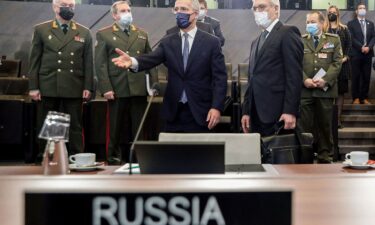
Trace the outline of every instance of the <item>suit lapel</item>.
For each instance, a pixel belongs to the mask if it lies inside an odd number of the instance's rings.
[[[306,43],[307,47],[312,51],[315,52],[316,50],[314,46],[313,41],[311,35],[309,35],[308,40]]]
[[[259,51],[258,54],[258,58],[260,58],[263,54],[270,44],[271,43],[272,43],[274,38],[277,36],[277,32],[282,25],[281,22],[277,22],[270,33],[269,34],[264,43],[262,47]]]
[[[78,37],[79,39],[79,33],[77,29],[76,25],[73,21],[72,23],[71,21],[70,26],[67,33],[62,35],[64,35],[64,36],[62,44],[59,47],[59,49],[61,49],[69,43],[75,39],[75,37]]]
[[[196,55],[199,51],[201,48],[202,50],[201,45],[205,42],[202,39],[201,31],[197,30],[197,31],[192,44],[191,51],[190,50],[188,60],[185,73],[187,73],[193,60],[196,58],[198,59],[198,57],[196,57]]]
[[[182,52],[182,41],[180,36],[180,32],[176,32],[178,33],[174,33],[171,38],[172,40],[171,39],[172,48],[174,52],[180,73],[178,74],[183,75],[184,73],[183,63]]]
[[[125,44],[125,46],[128,46],[128,42],[129,38],[125,32],[119,28],[119,26],[115,23],[114,22],[112,29],[113,34],[117,36],[119,38],[123,40]],[[126,49],[125,47],[124,49]]]
[[[126,50],[129,50],[133,43],[137,40],[138,36],[138,32],[136,32],[136,30],[134,26],[131,26],[129,31],[129,35],[128,42],[126,48]]]
[[[57,20],[54,20],[51,25],[51,33],[61,42],[63,42],[65,34],[63,32],[58,25],[56,21]]]
[[[259,42],[260,36],[258,36],[257,39],[256,39],[252,42],[250,54],[249,71],[249,74],[253,74],[254,68],[256,61],[256,52],[257,46]]]

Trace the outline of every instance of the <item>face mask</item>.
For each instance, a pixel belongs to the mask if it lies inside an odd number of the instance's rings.
[[[256,24],[261,27],[265,29],[273,22],[269,19],[268,15],[268,12],[254,12],[255,20]]]
[[[130,25],[131,24],[133,19],[132,18],[132,14],[130,13],[122,13],[120,16],[119,24],[124,27],[126,27]]]
[[[177,25],[179,28],[184,29],[190,26],[191,22],[189,21],[190,17],[190,14],[182,13],[177,13],[176,15],[176,19]]]
[[[332,13],[329,13],[328,16],[328,20],[331,22],[333,22],[337,20],[337,15]]]
[[[318,34],[319,30],[318,25],[317,23],[310,23],[312,24],[307,24],[306,27],[306,31],[312,36],[316,36],[314,35]]]
[[[365,15],[366,17],[366,10],[364,9],[359,9],[358,12],[358,16],[364,17]]]
[[[198,20],[203,20],[206,15],[206,11],[204,10],[199,10]]]
[[[69,7],[60,7],[60,11],[59,14],[61,18],[67,21],[71,20],[72,19],[74,15],[74,11],[73,8]]]

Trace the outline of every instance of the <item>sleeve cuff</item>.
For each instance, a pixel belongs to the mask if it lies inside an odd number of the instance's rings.
[[[129,57],[131,58],[132,66],[131,64],[130,69],[134,72],[138,72],[139,64],[137,60],[133,57]]]

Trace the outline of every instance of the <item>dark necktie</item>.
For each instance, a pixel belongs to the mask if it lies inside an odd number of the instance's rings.
[[[68,26],[69,25],[65,24],[60,25],[62,26],[62,30],[64,33],[65,34],[66,34],[68,30]]]
[[[189,50],[188,33],[184,33],[183,35],[184,39],[183,54],[183,61],[184,71],[186,71],[187,63],[188,62]],[[180,99],[181,102],[185,104],[188,101],[185,90],[183,90],[182,95]]]
[[[319,37],[317,36],[312,37],[314,38],[314,46],[316,49],[319,43]]]
[[[257,54],[258,56],[258,53],[261,49],[264,43],[269,32],[266,30],[264,30],[261,35],[259,39],[257,50],[256,56]]]
[[[128,28],[126,28],[125,27],[124,32],[127,36],[129,36],[129,32]]]

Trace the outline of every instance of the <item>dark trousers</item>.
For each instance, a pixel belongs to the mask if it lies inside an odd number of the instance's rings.
[[[78,153],[83,152],[84,148],[83,144],[82,125],[82,106],[83,100],[80,98],[66,98],[46,97],[42,97],[42,101],[38,104],[37,133],[38,136],[44,121],[49,111],[55,111],[65,113],[70,115],[69,142],[66,143],[69,154],[70,155]],[[43,153],[46,142],[41,140],[39,142],[39,158]]]
[[[209,132],[207,125],[203,126],[197,123],[195,119],[194,118],[188,103],[182,104],[184,103],[178,103],[178,108],[175,119],[172,121],[168,121],[166,122],[164,131],[167,132],[188,133],[192,133]]]
[[[351,58],[352,72],[352,98],[354,99],[358,98],[361,100],[367,99],[368,97],[371,74],[372,58],[367,56],[355,56]]]
[[[310,133],[314,133],[314,139],[317,146],[318,159],[330,161],[331,160],[329,156],[333,153],[333,148],[332,123],[333,98],[305,98],[301,99],[301,115],[298,121],[298,125],[302,132]]]
[[[140,97],[117,98],[113,100],[108,101],[108,106],[109,128],[108,152],[108,160],[115,158],[121,159],[121,155],[120,140],[123,140],[127,137],[121,135],[121,133],[128,133],[127,138],[124,143],[128,146],[130,142],[134,139],[139,125],[147,105],[147,96],[138,96]],[[139,139],[142,139],[142,131],[139,137]],[[121,132],[122,129],[126,132]]]
[[[263,123],[260,119],[259,117],[255,106],[253,106],[250,115],[250,122],[251,132],[254,133],[259,133],[262,137],[267,136],[273,135],[275,132],[275,126],[276,122],[274,123]]]

